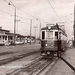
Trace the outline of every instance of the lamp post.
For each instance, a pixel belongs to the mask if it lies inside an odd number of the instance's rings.
[[[74,33],[74,40],[73,45],[75,48],[75,3],[74,5],[74,27],[73,25]]]
[[[15,45],[15,37],[16,25],[16,8],[14,4],[10,1],[8,4],[9,5],[13,5],[15,9],[14,12],[14,42],[13,40],[14,43],[14,47]]]

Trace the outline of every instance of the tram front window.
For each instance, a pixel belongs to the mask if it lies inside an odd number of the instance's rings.
[[[53,39],[53,31],[47,31],[46,34],[46,38],[49,39]]]

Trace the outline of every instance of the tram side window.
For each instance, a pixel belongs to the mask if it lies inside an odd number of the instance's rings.
[[[42,31],[42,39],[45,39],[45,31]]]
[[[58,39],[58,32],[55,32],[55,39]]]

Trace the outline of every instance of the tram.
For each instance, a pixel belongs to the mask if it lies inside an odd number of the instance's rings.
[[[57,56],[61,55],[61,52],[66,50],[67,46],[67,35],[65,31],[64,26],[62,26],[57,24],[55,25],[46,25],[46,27],[42,28],[41,29],[41,34],[40,32],[41,37],[40,35],[41,39],[41,47],[40,51],[41,49],[41,54],[42,56],[46,56],[50,55],[55,56],[53,55]]]

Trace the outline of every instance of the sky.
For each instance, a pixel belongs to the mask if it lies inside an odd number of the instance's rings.
[[[58,23],[60,25],[65,25],[66,32],[68,36],[68,39],[71,39],[72,37],[73,32],[74,18],[74,6],[75,0],[0,0],[0,27],[2,27],[4,29],[10,30],[12,33],[14,30],[14,18],[15,6],[16,8],[16,33],[17,33],[25,35],[30,35],[30,25],[32,25],[32,33],[31,31],[32,35],[33,35],[38,37],[39,35],[39,33],[40,23],[42,28],[43,27],[50,23],[50,24],[54,24]],[[8,5],[9,2],[11,2],[11,5]],[[32,24],[31,22],[32,19]]]

